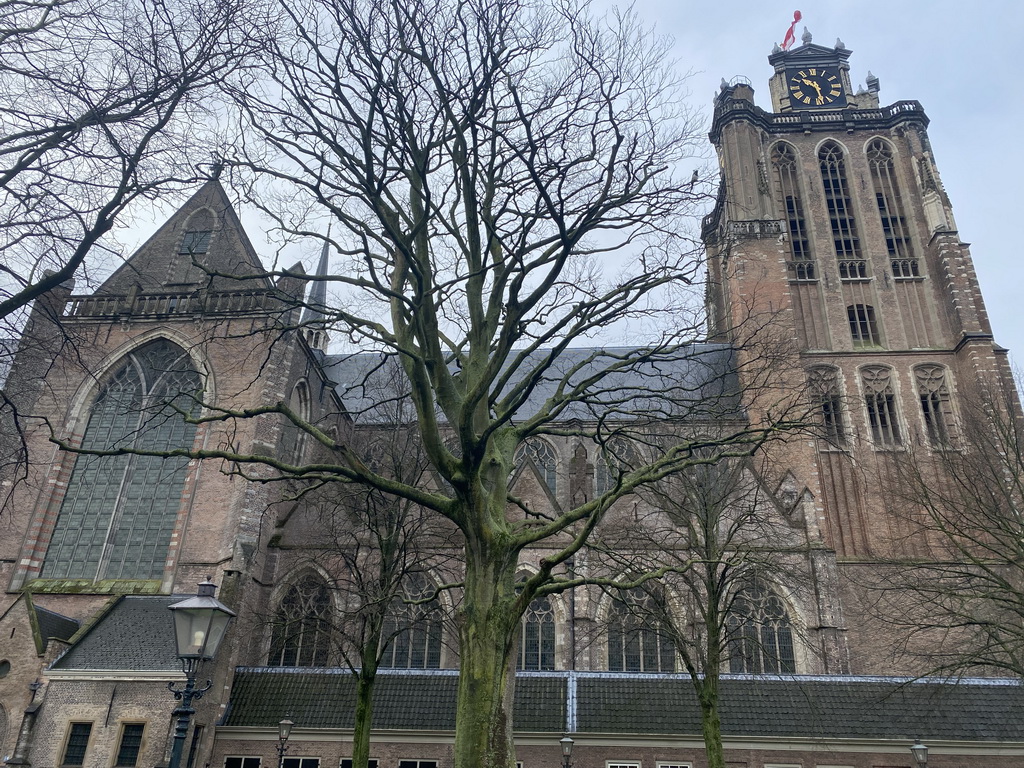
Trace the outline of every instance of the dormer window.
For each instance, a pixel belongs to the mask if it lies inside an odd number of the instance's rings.
[[[187,255],[204,254],[208,252],[209,247],[212,234],[210,230],[201,231],[196,230],[186,232],[182,240],[178,253]]]

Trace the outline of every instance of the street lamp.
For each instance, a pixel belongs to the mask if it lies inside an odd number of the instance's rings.
[[[193,701],[202,697],[213,683],[208,679],[204,688],[196,688],[197,673],[203,662],[213,659],[225,634],[228,625],[234,613],[215,598],[216,585],[208,578],[199,584],[197,595],[168,606],[173,616],[177,657],[181,662],[186,681],[183,688],[177,689],[172,681],[167,687],[181,703],[172,713],[177,719],[169,768],[179,768],[189,722],[195,711],[192,706]]]
[[[566,735],[561,738],[559,742],[561,746],[563,758],[563,768],[572,768],[571,757],[574,744],[574,740],[567,735]]]
[[[277,747],[278,757],[278,768],[283,768],[284,758],[288,748],[287,744],[294,722],[288,716],[279,722],[279,742]]]
[[[927,768],[928,747],[922,743],[920,739],[916,739],[914,743],[910,748],[915,761],[918,768]]]

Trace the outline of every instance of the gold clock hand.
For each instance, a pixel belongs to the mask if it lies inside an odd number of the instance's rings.
[[[820,86],[814,81],[805,78],[801,78],[803,83],[810,86],[814,88],[818,95],[819,99],[824,97],[823,96]]]

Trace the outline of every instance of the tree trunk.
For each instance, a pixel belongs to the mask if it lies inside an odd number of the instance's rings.
[[[355,723],[352,730],[352,768],[370,768],[370,737],[374,724],[374,684],[377,680],[377,652],[380,645],[379,635],[375,638],[371,639],[361,651],[359,672],[355,679]]]
[[[709,673],[702,679],[698,694],[701,710],[702,732],[707,760],[708,768],[725,768],[724,752],[723,748],[719,707],[719,681],[717,673]]]
[[[514,752],[512,738],[512,704],[515,678],[510,649],[519,618],[515,613],[515,579],[516,557],[507,551],[498,553],[487,547],[478,548],[468,542],[464,601],[461,610],[460,639],[460,665],[455,742],[455,768],[514,768]]]

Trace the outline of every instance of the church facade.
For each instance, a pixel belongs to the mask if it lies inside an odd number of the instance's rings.
[[[355,698],[352,676],[331,647],[329,616],[344,609],[344,590],[321,553],[328,534],[314,501],[273,478],[273,468],[240,468],[162,452],[223,447],[296,465],[315,448],[285,418],[228,419],[280,403],[323,430],[380,431],[381,418],[360,421],[372,376],[391,376],[373,357],[331,355],[321,330],[298,330],[324,296],[303,297],[308,280],[300,264],[271,281],[218,180],[212,178],[94,293],[78,296],[68,284],[37,302],[6,383],[30,462],[5,478],[0,562],[0,754],[10,766],[165,766],[173,705],[166,683],[180,679],[167,608],[212,574],[222,600],[240,613],[188,733],[185,760],[190,768],[343,768],[350,757]],[[719,200],[702,225],[708,252],[709,337],[679,376],[757,353],[743,344],[742,330],[769,316],[775,335],[790,340],[781,377],[793,390],[807,390],[820,430],[771,448],[764,463],[742,475],[757,491],[754,509],[798,577],[767,579],[748,592],[757,639],[731,655],[723,684],[723,728],[729,765],[756,768],[915,768],[909,747],[919,737],[929,745],[932,767],[1019,765],[1024,756],[1024,693],[1015,681],[981,677],[954,684],[914,677],[927,669],[897,654],[866,588],[882,563],[930,557],[930,542],[894,509],[882,482],[898,459],[955,451],[963,436],[969,398],[1016,399],[1005,351],[995,344],[967,247],[960,239],[927,137],[928,118],[917,101],[880,106],[877,79],[855,92],[849,74],[849,49],[805,44],[770,56],[772,111],[757,107],[747,82],[722,83],[710,133],[722,167]],[[517,660],[516,757],[526,768],[563,765],[558,738],[571,734],[576,768],[696,768],[704,764],[697,699],[671,645],[602,590],[584,590],[537,599],[523,620]],[[459,652],[441,612],[417,614],[396,631],[378,680],[372,756],[380,768],[437,768],[450,765]],[[554,438],[522,446],[515,489],[539,510],[565,508],[613,483],[597,449]],[[418,572],[412,598],[458,575],[450,553]],[[296,723],[283,757],[278,753],[277,723],[286,717]],[[765,418],[771,403],[743,402],[746,419]],[[179,414],[201,414],[220,416],[186,423]],[[84,452],[56,450],[52,438]]]

